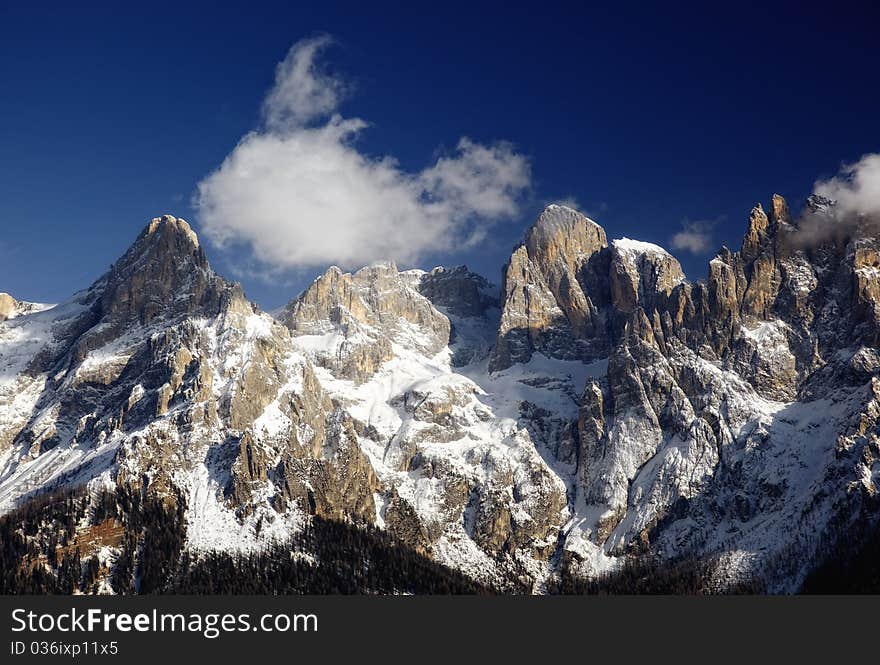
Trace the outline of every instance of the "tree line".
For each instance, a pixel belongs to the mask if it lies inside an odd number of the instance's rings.
[[[123,486],[91,496],[82,488],[34,497],[0,519],[0,594],[52,594],[97,593],[104,577],[116,594],[462,594],[529,593],[528,583],[517,580],[484,585],[411,549],[377,527],[312,517],[300,531],[257,552],[193,552],[186,549],[186,500],[178,491],[160,495],[137,486]],[[684,557],[671,560],[648,556],[630,557],[615,571],[587,580],[563,564],[560,574],[549,582],[546,591],[556,594],[718,594],[712,558]],[[866,517],[856,526],[844,525],[820,547],[815,564],[803,583],[802,593],[880,593],[880,524]],[[93,552],[82,552],[75,538],[81,525],[97,525],[112,519],[123,525],[122,535],[109,569],[103,568]],[[774,578],[771,569],[789,573],[799,567],[803,550],[780,553],[782,561],[768,562],[767,579]],[[765,593],[765,584],[757,579],[721,590],[727,593]]]
[[[117,594],[152,594],[157,593],[222,594],[359,594],[476,594],[496,591],[409,548],[377,528],[314,517],[286,541],[272,543],[259,552],[245,553],[216,552],[194,553],[186,551],[186,502],[180,493],[158,496],[139,487],[122,487],[90,497],[83,488],[34,498],[0,519],[0,594],[64,594],[97,592],[101,569],[96,555],[86,555],[74,546],[77,526],[87,518],[92,526],[113,518],[125,527],[108,577],[111,588]]]

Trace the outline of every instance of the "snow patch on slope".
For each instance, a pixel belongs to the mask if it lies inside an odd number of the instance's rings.
[[[628,252],[636,254],[659,254],[667,256],[670,254],[667,251],[658,245],[647,242],[635,240],[624,237],[619,239],[612,240],[611,244],[618,249],[624,252]]]

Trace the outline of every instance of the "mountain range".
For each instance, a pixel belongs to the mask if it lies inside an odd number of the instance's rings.
[[[240,287],[214,272],[188,223],[170,215],[152,219],[125,254],[91,286],[55,307],[0,296],[0,507],[6,589],[47,590],[64,577],[67,591],[120,592],[154,589],[221,555],[240,567],[255,557],[294,558],[304,566],[321,566],[316,541],[360,533],[381,541],[382,562],[398,556],[459,584],[428,589],[463,590],[471,583],[490,590],[540,593],[581,589],[647,565],[651,575],[698,566],[700,591],[798,592],[876,529],[880,480],[880,234],[868,223],[839,224],[833,201],[813,196],[796,216],[778,194],[767,207],[753,207],[739,251],[724,248],[709,262],[707,279],[690,282],[673,256],[657,245],[624,238],[609,241],[602,227],[572,208],[550,204],[530,227],[502,270],[500,287],[463,267],[402,271],[388,261],[349,273],[332,266],[286,306],[270,314],[248,301]],[[413,589],[403,582],[354,590],[404,592]]]

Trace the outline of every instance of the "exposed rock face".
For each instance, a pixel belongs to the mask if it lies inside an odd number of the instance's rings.
[[[824,542],[858,519],[876,520],[880,453],[880,241],[867,226],[848,235],[835,226],[834,202],[812,198],[807,205],[810,228],[776,195],[767,208],[753,208],[739,251],[722,250],[711,260],[706,281],[688,282],[675,258],[656,245],[625,239],[608,241],[601,227],[568,207],[549,206],[511,255],[500,292],[466,268],[400,271],[388,262],[349,274],[332,267],[273,319],[248,302],[239,288],[213,273],[189,225],[171,216],[154,219],[107,274],[66,303],[45,311],[0,296],[0,511],[33,493],[68,484],[129,485],[167,497],[186,497],[189,549],[254,549],[297,528],[309,514],[376,524],[412,547],[484,580],[528,580],[538,592],[558,574],[593,575],[615,568],[627,555],[698,556],[715,560],[718,589],[758,573],[771,590],[794,591]]]
[[[0,293],[0,322],[19,316],[33,312],[37,312],[47,308],[49,306],[38,303],[26,302],[18,301],[6,293]]]
[[[19,303],[8,294],[6,293],[0,293],[0,321],[4,321],[18,313]]]
[[[380,484],[368,460],[359,447],[357,436],[350,418],[344,413],[336,412],[331,419],[321,454],[314,457],[310,467],[309,483],[313,489],[314,510],[318,515],[339,520],[352,519],[372,524],[377,516],[373,493],[380,489]]]
[[[421,296],[406,277],[400,274],[393,263],[381,263],[364,268],[353,274],[342,273],[338,268],[331,268],[285,308],[281,319],[295,335],[309,338],[315,343],[310,346],[315,361],[346,378],[362,382],[371,376],[381,364],[393,356],[392,341],[427,354],[435,354],[449,342],[450,328],[448,320],[433,308],[428,300]],[[331,337],[337,344],[327,347]]]
[[[450,269],[440,267],[434,268],[431,272],[423,274],[418,283],[418,291],[436,307],[441,308],[448,313],[460,317],[482,317],[490,309],[498,306],[497,289],[481,276],[469,271],[464,265]]]
[[[148,325],[156,317],[198,313],[209,315],[218,313],[220,292],[226,285],[212,273],[195,234],[185,221],[167,214],[151,221],[123,257],[115,263],[107,275],[100,302],[101,315],[108,317],[119,327],[134,324]]]
[[[439,267],[421,275],[417,285],[419,292],[428,299],[435,308],[447,317],[451,327],[449,345],[452,352],[451,364],[455,367],[462,367],[475,362],[480,362],[488,355],[498,330],[499,305],[498,288],[483,277],[472,272],[462,265],[451,269]]]
[[[601,266],[608,261],[606,236],[603,229],[576,211],[563,206],[551,205],[543,213],[527,235],[524,243],[516,249],[504,271],[501,324],[490,364],[492,370],[505,369],[515,363],[528,362],[535,350],[549,357],[587,360],[607,354],[605,322],[598,309],[607,303],[595,300],[588,294],[608,291],[594,286],[596,277],[607,273]]]

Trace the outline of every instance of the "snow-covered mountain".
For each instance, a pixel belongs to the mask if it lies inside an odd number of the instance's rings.
[[[399,271],[392,262],[372,265],[350,274],[332,267],[273,317],[248,302],[239,288],[213,273],[189,225],[171,216],[153,219],[125,255],[91,287],[56,307],[21,303],[0,294],[0,511],[7,512],[52,489],[87,484],[91,495],[133,490],[185,509],[185,548],[194,558],[209,551],[257,551],[302,529],[312,515],[379,527],[418,553],[498,587],[510,579],[538,593],[555,587],[561,578],[591,579],[618,569],[633,556],[672,561],[687,557],[709,561],[716,591],[757,578],[768,591],[795,591],[837,538],[876,520],[880,459],[877,418],[880,413],[880,240],[866,231],[816,242],[803,233],[781,197],[774,196],[769,214],[754,208],[739,252],[723,249],[710,263],[707,281],[688,281],[675,258],[657,245],[626,239],[608,241],[602,227],[570,208],[549,205],[512,254],[499,289],[465,268]],[[119,543],[96,540],[81,554],[112,570]],[[812,226],[829,216],[830,202],[811,199],[806,211]]]

